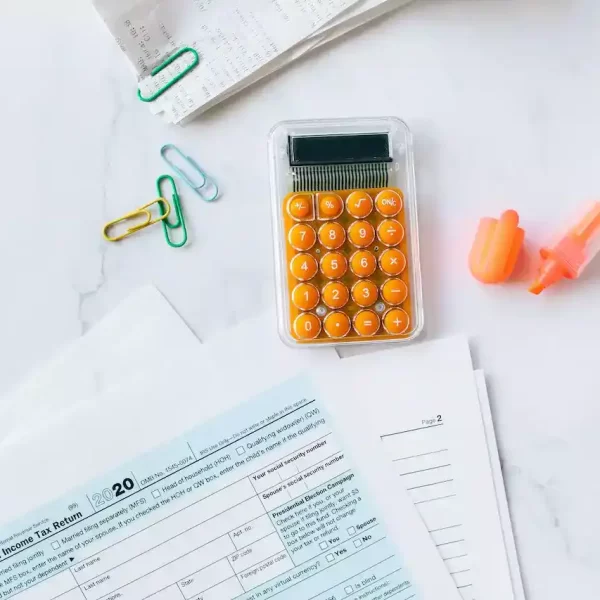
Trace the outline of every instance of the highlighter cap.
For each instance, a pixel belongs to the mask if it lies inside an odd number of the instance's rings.
[[[515,210],[507,210],[497,219],[487,217],[481,219],[475,239],[469,257],[469,268],[474,278],[485,284],[495,284],[504,282],[510,277],[514,269],[523,244],[525,233],[523,229],[519,227],[519,216]]]

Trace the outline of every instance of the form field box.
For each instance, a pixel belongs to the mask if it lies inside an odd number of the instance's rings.
[[[235,577],[232,569],[228,561],[224,559],[192,574],[179,582],[178,584],[182,594],[188,599],[193,597],[214,587],[223,582]],[[240,587],[238,582],[238,588]]]
[[[191,552],[183,554],[180,549],[173,547],[168,551],[164,551],[160,547],[161,552],[151,556],[143,555],[100,576],[81,586],[88,600],[97,600],[118,590],[120,594],[119,600],[142,600],[156,591],[169,586],[202,569],[224,558],[235,549],[228,534]]]
[[[18,593],[17,597],[21,600],[47,600],[65,594],[71,590],[78,589],[70,572],[67,570],[52,577],[22,592]],[[81,592],[77,598],[81,599]],[[68,597],[66,595],[60,599]],[[71,597],[71,592],[68,596]]]
[[[153,552],[163,556],[173,556],[173,548],[181,548],[178,556],[222,535],[226,534],[229,530],[257,517],[265,512],[256,496],[244,501],[243,497],[248,491],[252,491],[251,485],[246,480],[246,485],[236,488],[237,484],[226,490],[209,497],[196,504],[184,509],[100,552],[73,566],[72,569],[78,583],[88,582],[126,562],[130,563],[140,556],[145,556],[145,561],[149,560]],[[227,492],[234,488],[232,498]],[[231,506],[241,501],[237,506]]]
[[[277,577],[285,572],[294,568],[294,564],[285,550],[274,557],[270,558],[238,575],[246,592],[260,585],[273,578]]]
[[[264,515],[231,531],[230,534],[236,548],[237,550],[247,546],[255,541],[264,537],[275,531],[275,529],[271,521],[267,515]]]
[[[284,545],[276,532],[264,538],[255,542],[242,550],[235,553],[229,557],[230,562],[236,574],[244,571],[270,557],[284,550]]]

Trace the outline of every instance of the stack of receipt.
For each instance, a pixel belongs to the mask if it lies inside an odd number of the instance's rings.
[[[151,72],[181,48],[194,48],[201,58],[199,65],[149,105],[152,113],[162,115],[168,123],[182,124],[314,49],[378,17],[406,4],[412,0],[312,0],[308,2],[287,0],[93,0],[94,5],[134,69],[143,97],[150,97],[188,68],[194,57],[191,53],[184,54],[153,78]]]

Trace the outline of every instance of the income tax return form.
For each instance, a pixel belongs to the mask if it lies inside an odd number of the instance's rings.
[[[284,348],[271,331],[260,344],[260,352],[249,353],[243,327],[188,356],[166,359],[122,386],[115,386],[36,437],[12,444],[0,456],[3,493],[0,497],[0,598],[24,600],[177,600],[333,599],[460,600],[460,596],[408,494],[381,454],[378,435],[364,426],[363,407],[349,406],[335,383],[340,362],[333,351],[305,354]]]

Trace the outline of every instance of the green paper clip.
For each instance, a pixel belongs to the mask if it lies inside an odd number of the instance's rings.
[[[156,92],[148,97],[144,97],[140,89],[138,89],[138,98],[144,102],[152,102],[158,98],[174,85],[184,78],[186,75],[198,66],[200,59],[198,52],[194,48],[188,47],[184,47],[179,50],[169,57],[163,63],[156,67],[151,72],[151,76],[157,75],[184,54],[190,52],[194,58],[192,63]]]
[[[161,148],[160,152],[163,159],[177,175],[180,178],[206,202],[213,202],[219,197],[219,188],[216,182],[208,176],[196,161],[189,156],[183,153],[178,147],[173,144],[166,144]],[[179,157],[179,162],[181,166],[176,165],[166,154],[170,151]],[[183,166],[187,167],[185,172]]]
[[[167,217],[162,221],[165,238],[169,246],[173,248],[181,248],[188,242],[188,235],[180,199],[174,179],[169,175],[163,175],[158,178],[156,183],[157,187],[157,193],[161,198],[165,198],[162,192],[162,184],[166,181],[170,182],[172,189],[172,203],[174,208],[175,218],[174,223]],[[179,243],[171,240],[170,230],[182,229],[182,239]],[[158,204],[162,215],[164,210],[162,204]]]

